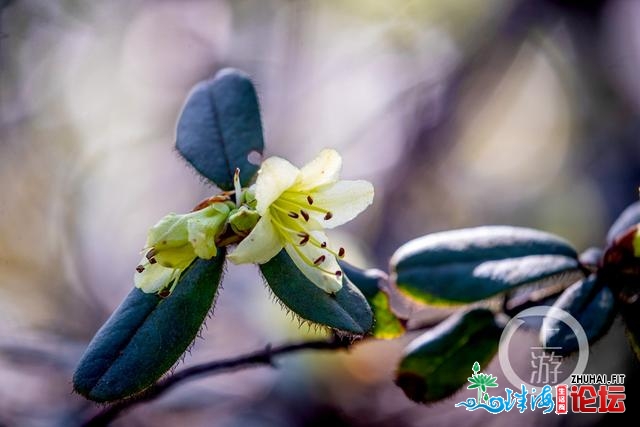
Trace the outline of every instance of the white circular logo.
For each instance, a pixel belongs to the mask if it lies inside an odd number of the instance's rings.
[[[502,333],[499,344],[499,360],[503,373],[511,384],[519,389],[524,384],[529,390],[539,386],[533,385],[519,377],[510,364],[508,356],[508,344],[515,332],[524,322],[521,318],[531,317],[535,316],[540,317],[548,317],[563,322],[572,330],[576,337],[578,344],[578,361],[573,371],[561,384],[568,384],[567,380],[574,374],[582,374],[586,367],[589,355],[587,336],[579,322],[569,313],[556,307],[548,306],[540,306],[527,309],[519,313],[508,322]]]

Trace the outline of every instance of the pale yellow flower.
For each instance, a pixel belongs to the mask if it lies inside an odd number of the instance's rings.
[[[344,249],[332,250],[323,229],[330,229],[350,221],[372,203],[375,190],[369,182],[361,180],[354,181],[338,180],[342,162],[340,155],[334,150],[327,149],[320,152],[318,157],[300,169],[280,157],[271,157],[263,162],[253,189],[256,202],[256,210],[262,216],[251,232],[228,257],[233,263],[266,263],[284,248],[296,265],[309,280],[328,293],[335,293],[342,288],[342,271],[336,259],[344,255]]]
[[[196,258],[210,259],[216,255],[215,237],[222,231],[230,211],[230,207],[223,203],[214,203],[204,208],[188,214],[180,215],[174,213],[167,215],[149,230],[145,250],[145,255],[136,269],[134,280],[134,285],[147,293],[158,292],[177,282],[183,270],[191,264]]]

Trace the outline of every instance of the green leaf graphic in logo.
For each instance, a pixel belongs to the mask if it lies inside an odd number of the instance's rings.
[[[479,373],[480,369],[480,364],[476,361],[472,368],[474,374],[470,377],[468,379],[471,384],[466,388],[471,389],[478,388],[478,397],[477,402],[480,403],[488,401],[489,396],[486,392],[487,388],[494,387],[498,387],[497,381],[497,377],[489,374]]]

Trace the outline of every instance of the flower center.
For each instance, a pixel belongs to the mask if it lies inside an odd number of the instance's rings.
[[[287,213],[294,218],[302,216],[307,223],[310,218],[308,211],[324,214],[324,220],[330,220],[333,216],[332,212],[316,205],[314,205],[314,200],[311,195],[306,195],[291,191],[285,191],[274,204],[278,204],[282,208],[289,211]]]
[[[331,271],[322,266],[328,256],[343,258],[346,251],[341,247],[336,251],[329,247],[326,241],[320,241],[307,231],[311,217],[309,212],[317,212],[323,214],[324,221],[330,219],[334,216],[330,211],[314,204],[314,200],[311,195],[303,195],[293,192],[285,191],[281,197],[270,206],[271,217],[276,229],[285,242],[291,245],[303,261],[308,265],[325,273],[339,277],[343,274],[341,270]],[[310,259],[300,248],[308,243],[325,252],[315,259]]]

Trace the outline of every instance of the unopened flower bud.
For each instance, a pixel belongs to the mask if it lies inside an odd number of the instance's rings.
[[[229,223],[234,232],[240,235],[244,235],[251,231],[255,226],[260,218],[260,216],[258,212],[244,205],[239,208],[231,212],[229,216]]]

